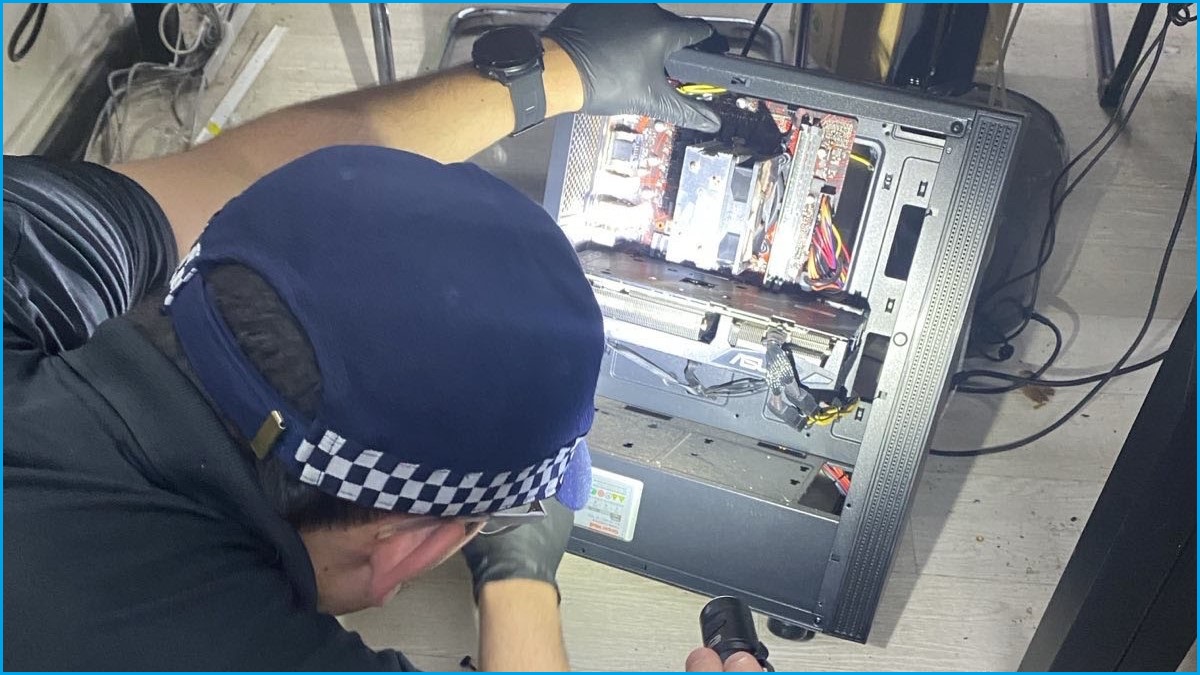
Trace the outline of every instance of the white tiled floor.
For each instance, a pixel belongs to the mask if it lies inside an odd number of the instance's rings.
[[[973,460],[931,459],[868,646],[822,638],[800,645],[767,638],[779,669],[1013,669],[1021,658],[1154,374],[1151,369],[1116,381],[1062,430],[1020,451]],[[1137,331],[1186,174],[1189,141],[1195,136],[1196,35],[1194,26],[1170,31],[1163,60],[1128,131],[1063,210],[1058,244],[1041,297],[1041,305],[1068,333],[1065,354],[1051,375],[1076,376],[1111,365]],[[568,557],[561,570],[566,637],[575,667],[582,669],[678,669],[698,638],[697,615],[704,598],[578,558]],[[371,83],[373,60],[365,6],[259,5],[230,64],[275,23],[289,26],[289,34],[238,111],[244,119],[287,104]],[[1057,115],[1074,150],[1083,147],[1107,120],[1096,104],[1088,5],[1028,5],[1015,36],[1008,63],[1008,86],[1035,98]],[[453,561],[403,592],[390,607],[345,618],[375,646],[400,646],[422,667],[456,669],[460,658],[475,651],[473,614],[463,565]],[[1059,416],[1083,393],[1061,390],[1040,410],[1019,393],[993,399],[959,396],[952,403],[936,438],[939,446],[958,447],[1017,438]],[[392,5],[391,10],[398,75],[404,78],[429,68],[440,56],[447,20],[462,4]],[[1195,288],[1196,247],[1194,206],[1175,252],[1157,318],[1140,354],[1151,354],[1167,344]],[[1050,346],[1049,336],[1031,329],[1020,340],[1019,360],[1036,364]],[[684,12],[754,17],[757,4],[712,6],[686,5]],[[1114,7],[1114,31],[1123,35],[1137,6]],[[777,7],[769,22],[786,36],[786,8]]]

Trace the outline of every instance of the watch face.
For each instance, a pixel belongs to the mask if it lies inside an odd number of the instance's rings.
[[[472,52],[473,60],[477,67],[491,70],[504,71],[523,68],[534,64],[542,54],[541,42],[531,30],[518,27],[505,27],[490,31],[479,38],[474,44]]]

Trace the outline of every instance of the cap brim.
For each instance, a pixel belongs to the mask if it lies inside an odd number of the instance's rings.
[[[579,511],[587,505],[591,493],[592,473],[592,467],[590,455],[585,439],[580,439],[574,450],[565,470],[559,487],[555,494],[555,498],[565,506],[573,511]]]

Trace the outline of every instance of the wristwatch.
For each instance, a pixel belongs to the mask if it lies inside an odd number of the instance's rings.
[[[484,76],[504,84],[509,90],[513,105],[515,121],[515,135],[543,121],[546,114],[546,101],[542,74],[544,69],[543,58],[544,51],[539,36],[530,29],[522,27],[501,27],[489,31],[476,40],[472,49],[472,57],[475,68]]]

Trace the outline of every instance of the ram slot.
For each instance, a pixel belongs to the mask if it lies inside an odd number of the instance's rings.
[[[815,171],[819,149],[823,140],[824,132],[821,127],[806,124],[798,126],[798,136],[796,148],[789,171],[784,199],[772,243],[764,280],[769,283],[785,282],[792,283],[799,281],[800,272],[807,257],[816,219],[816,202],[811,195],[815,178]]]
[[[835,345],[842,340],[831,336],[813,333],[799,327],[785,329],[788,336],[787,343],[794,347],[796,355],[818,365],[823,365],[828,357],[833,353]],[[732,335],[731,346],[743,348],[752,348],[761,347],[767,330],[774,325],[737,321]]]
[[[672,335],[693,340],[702,340],[710,331],[714,318],[705,312],[690,310],[632,296],[626,293],[606,288],[593,284],[593,289],[602,313],[606,318],[621,321],[656,330]]]

